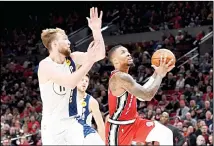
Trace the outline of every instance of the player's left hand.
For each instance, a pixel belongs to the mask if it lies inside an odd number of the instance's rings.
[[[98,11],[97,7],[94,8],[93,6],[90,10],[90,18],[86,17],[88,21],[88,25],[92,31],[101,30],[102,23],[102,19],[103,13],[104,12],[100,11],[100,15],[98,18]]]
[[[156,73],[163,78],[164,77],[165,77],[167,73],[171,71],[175,66],[173,65],[174,66],[171,65],[173,61],[173,59],[171,59],[168,63],[166,62],[167,58],[167,56],[165,53],[164,58],[161,54],[160,59],[160,65],[161,66],[157,67],[154,65],[151,66],[154,68]]]

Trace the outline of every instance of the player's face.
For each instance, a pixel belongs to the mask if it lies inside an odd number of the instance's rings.
[[[167,124],[168,119],[168,115],[164,114],[162,114],[160,118],[161,123],[165,124],[166,122]]]
[[[58,49],[59,53],[60,53],[66,56],[66,57],[70,56],[71,51],[70,48],[70,41],[68,39],[67,35],[63,34],[65,35],[61,34],[57,34],[57,43],[58,47],[59,51]]]
[[[123,65],[128,66],[133,66],[134,64],[133,60],[128,50],[124,47],[121,47],[117,49],[116,52],[116,57],[118,60],[121,66],[125,66]]]
[[[82,92],[85,92],[87,90],[89,83],[89,78],[86,76],[82,78],[82,79],[77,86],[78,90]]]

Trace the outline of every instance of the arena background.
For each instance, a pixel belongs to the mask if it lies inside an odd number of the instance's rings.
[[[104,11],[103,23],[102,30],[106,46],[107,53],[112,46],[119,44],[126,46],[133,55],[136,66],[130,70],[130,74],[142,85],[152,72],[150,60],[153,52],[160,48],[166,48],[171,50],[176,56],[177,60],[175,69],[164,78],[162,85],[157,94],[151,102],[138,102],[138,110],[141,116],[148,119],[159,120],[160,115],[163,111],[167,111],[170,115],[170,123],[178,128],[185,137],[185,145],[196,145],[197,139],[204,138],[206,146],[212,144],[213,124],[213,34],[213,2],[189,2],[185,1],[181,2],[164,2],[2,2],[0,8],[3,22],[0,29],[1,79],[1,145],[41,145],[40,125],[42,106],[39,89],[37,76],[38,62],[49,54],[42,44],[40,38],[41,30],[47,28],[54,27],[59,27],[65,29],[72,44],[71,46],[72,50],[86,51],[88,44],[92,39],[91,32],[87,26],[86,18],[89,14],[89,8],[95,6]],[[91,77],[88,92],[99,101],[104,120],[108,113],[107,96],[107,87],[109,74],[113,69],[107,58],[95,64],[90,72]]]

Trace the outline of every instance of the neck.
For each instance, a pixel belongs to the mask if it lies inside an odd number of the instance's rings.
[[[78,90],[78,97],[80,100],[84,98],[86,93],[87,92],[81,91]]]
[[[129,67],[119,68],[120,67],[115,67],[115,69],[120,71],[123,72],[128,73],[129,69]]]
[[[54,52],[51,52],[49,56],[53,61],[59,64],[63,64],[65,61],[65,56],[57,52],[58,53]]]

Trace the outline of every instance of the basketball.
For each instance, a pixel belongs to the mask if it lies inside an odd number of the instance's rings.
[[[152,56],[151,60],[151,64],[157,66],[157,68],[160,64],[160,58],[162,54],[164,60],[165,53],[167,56],[166,63],[168,63],[172,58],[173,60],[173,61],[171,65],[169,66],[174,65],[175,65],[176,60],[175,56],[170,50],[166,49],[160,49],[156,51],[155,51],[153,55]]]

